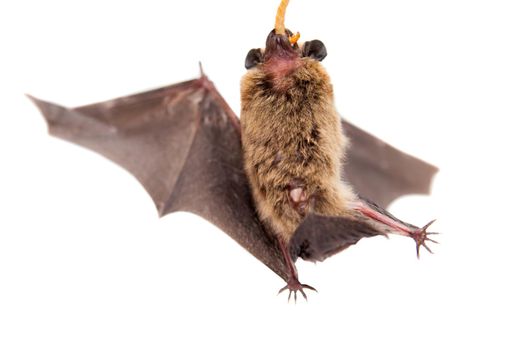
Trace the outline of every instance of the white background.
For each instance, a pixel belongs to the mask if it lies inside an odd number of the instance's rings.
[[[397,200],[390,209],[399,217],[419,225],[437,217],[434,229],[444,232],[433,256],[424,252],[418,262],[412,241],[400,237],[368,239],[321,264],[298,263],[302,281],[316,286],[320,294],[310,293],[309,303],[287,304],[285,296],[275,297],[283,282],[223,233],[198,217],[180,212],[158,220],[154,205],[137,181],[120,168],[92,152],[48,136],[43,119],[22,93],[27,93],[68,106],[92,103],[197,77],[199,61],[234,110],[239,112],[239,83],[248,49],[261,46],[273,24],[278,1],[17,1],[0,7],[0,349],[188,349],[210,347],[269,349],[349,348],[358,349],[479,348],[524,349],[523,248],[525,241],[522,220],[524,126],[520,123],[525,116],[525,13],[522,1],[445,0],[291,1],[286,26],[301,32],[303,40],[322,39],[329,50],[324,64],[332,77],[338,110],[344,117],[396,146],[441,167],[430,197],[412,196]]]

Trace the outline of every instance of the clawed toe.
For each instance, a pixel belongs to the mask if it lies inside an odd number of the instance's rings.
[[[288,281],[287,285],[280,289],[278,293],[279,294],[286,290],[289,290],[288,301],[290,301],[293,292],[294,297],[294,301],[297,302],[297,292],[300,292],[306,301],[308,300],[307,296],[304,290],[305,289],[309,289],[314,291],[317,292],[317,290],[313,287],[309,285],[305,284],[301,284],[296,278],[293,278]]]
[[[416,244],[416,250],[418,259],[420,256],[420,247],[422,246],[429,252],[433,254],[432,250],[427,246],[426,241],[429,241],[434,243],[439,244],[438,242],[434,240],[427,237],[429,235],[434,234],[438,234],[435,232],[426,232],[427,228],[436,220],[431,221],[421,228],[417,229],[412,232],[411,237],[415,240]]]

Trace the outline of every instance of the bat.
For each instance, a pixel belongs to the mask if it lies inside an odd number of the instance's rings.
[[[152,198],[161,217],[176,211],[191,211],[216,225],[284,280],[287,284],[280,291],[289,290],[288,299],[299,292],[306,298],[305,289],[316,289],[300,282],[294,262],[299,258],[311,261],[321,261],[358,242],[361,238],[394,233],[410,237],[416,241],[417,256],[421,245],[430,251],[425,242],[431,241],[427,228],[432,222],[420,228],[397,219],[383,208],[396,198],[406,193],[428,193],[431,179],[438,168],[399,151],[357,127],[341,120],[335,110],[330,79],[320,62],[326,57],[326,47],[318,39],[299,44],[299,36],[284,27],[284,15],[288,1],[282,1],[278,10],[275,27],[268,36],[265,49],[251,49],[244,60],[247,71],[241,81],[241,117],[237,117],[202,70],[200,78],[145,92],[76,108],[68,108],[29,96],[45,117],[50,134],[94,150],[123,167],[135,176]],[[345,158],[349,139],[351,143],[351,154]]]

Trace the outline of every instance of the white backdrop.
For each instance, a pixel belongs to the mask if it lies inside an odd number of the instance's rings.
[[[524,233],[522,219],[524,129],[519,122],[525,117],[525,26],[523,1],[416,0],[323,1],[291,0],[286,26],[301,32],[303,40],[322,39],[329,52],[324,63],[332,77],[338,110],[349,120],[395,145],[440,167],[431,195],[399,198],[390,209],[399,217],[419,225],[437,217],[434,229],[443,232],[432,256],[424,252],[418,262],[412,241],[399,237],[368,239],[319,265],[298,262],[301,280],[318,288],[320,294],[310,293],[309,303],[287,304],[285,296],[275,296],[283,282],[219,230],[196,216],[179,212],[159,220],[151,199],[131,175],[98,155],[47,135],[45,122],[23,93],[70,106],[96,102],[197,77],[199,61],[234,110],[239,112],[239,83],[248,49],[262,46],[273,22],[278,1],[89,1],[20,1],[0,5],[0,180],[0,349],[185,349],[215,347],[267,349],[274,348],[434,349],[484,346],[518,350],[524,347],[523,257]]]

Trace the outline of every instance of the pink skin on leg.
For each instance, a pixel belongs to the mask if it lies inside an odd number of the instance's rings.
[[[430,249],[426,244],[426,240],[435,243],[439,243],[427,237],[428,235],[437,233],[431,232],[426,232],[427,228],[436,220],[431,221],[421,228],[408,224],[396,219],[383,209],[371,203],[367,203],[364,201],[360,200],[351,206],[351,209],[355,210],[377,223],[384,225],[389,229],[393,229],[393,233],[413,238],[416,242],[417,257],[419,258],[420,245],[432,253]]]

